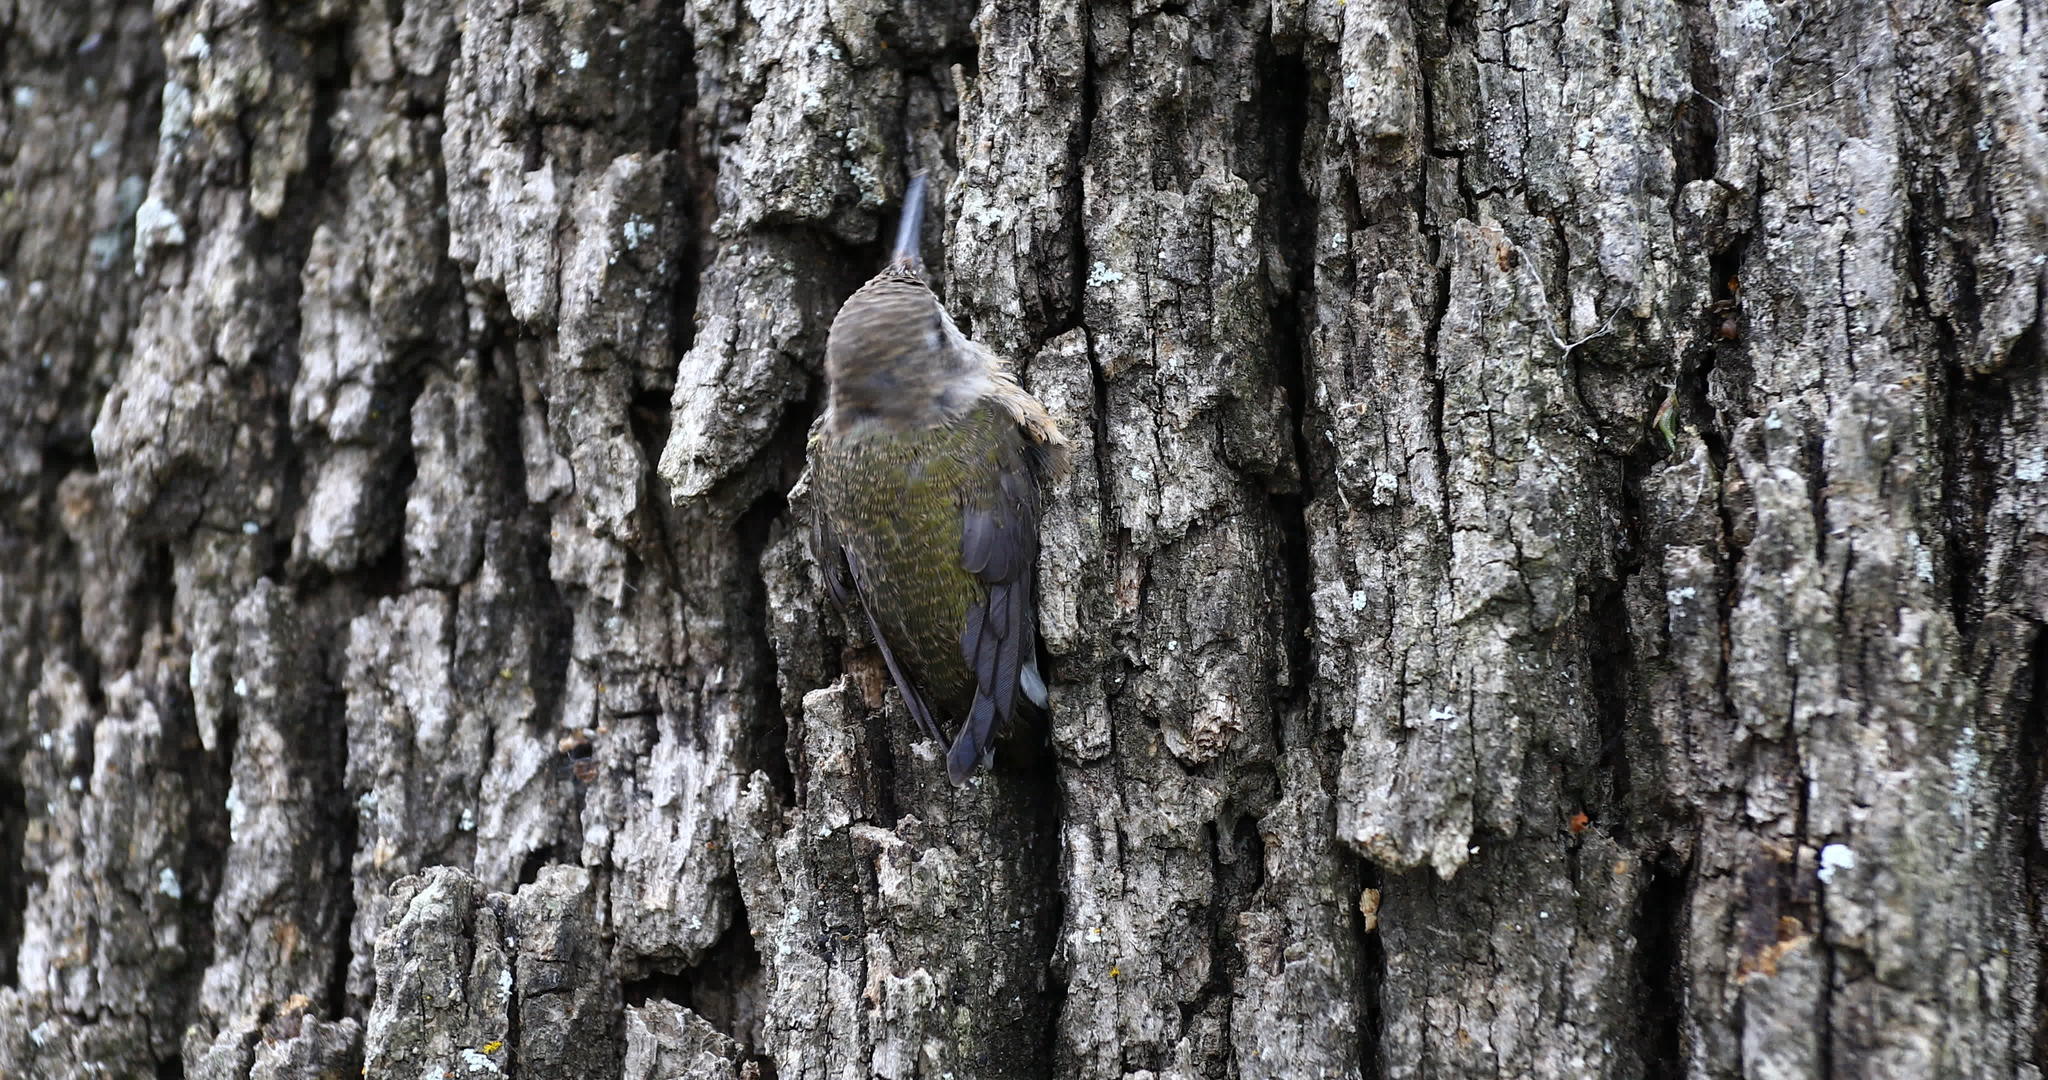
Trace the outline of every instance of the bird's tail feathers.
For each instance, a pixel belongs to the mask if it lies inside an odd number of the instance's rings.
[[[993,742],[992,735],[996,716],[995,703],[985,694],[977,694],[968,716],[961,725],[948,751],[947,766],[949,779],[956,786],[964,785],[972,775],[977,766],[989,764],[993,757]]]
[[[1020,670],[1019,685],[1026,698],[1041,710],[1049,710],[1049,699],[1047,689],[1038,668],[1037,660],[1035,656],[1025,662]]]

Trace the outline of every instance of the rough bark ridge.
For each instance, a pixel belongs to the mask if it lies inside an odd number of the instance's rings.
[[[828,1077],[2039,1076],[2048,868],[2048,4],[1194,0],[705,0],[660,4],[87,2],[0,11],[0,1075]],[[878,231],[914,168],[935,183],[927,250],[955,316],[1016,365],[1074,440],[1078,468],[1048,510],[1041,596],[1055,716],[1001,748],[998,773],[957,792],[904,716],[859,628],[830,610],[800,541],[802,456],[830,314],[879,261]]]

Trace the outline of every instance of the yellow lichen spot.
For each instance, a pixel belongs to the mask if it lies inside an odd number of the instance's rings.
[[[487,1054],[495,1053],[502,1048],[504,1044],[501,1040],[492,1040],[482,1045],[481,1049],[482,1053]]]
[[[1859,207],[1856,212],[1860,215],[1867,215],[1868,211],[1866,208]]]
[[[1109,971],[1109,976],[1113,978],[1120,977],[1121,973],[1120,966],[1113,965]]]

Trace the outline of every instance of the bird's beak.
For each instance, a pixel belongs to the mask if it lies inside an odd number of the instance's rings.
[[[926,183],[925,173],[919,172],[911,177],[904,199],[903,207],[889,266],[921,273],[923,269],[920,244],[922,219],[924,214]]]

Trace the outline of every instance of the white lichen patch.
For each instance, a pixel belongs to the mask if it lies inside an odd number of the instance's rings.
[[[1371,496],[1373,503],[1380,506],[1393,506],[1399,487],[1398,478],[1390,472],[1383,471],[1375,474]]]
[[[2025,451],[2014,467],[2014,479],[2027,483],[2037,483],[2048,478],[2048,453],[2038,446]]]
[[[136,210],[134,254],[139,266],[143,262],[145,254],[152,248],[181,246],[186,242],[187,236],[179,216],[154,195],[150,195]]]
[[[1737,18],[1742,28],[1753,34],[1764,34],[1776,25],[1777,20],[1769,4],[1759,0],[1749,0],[1739,8]]]
[[[1907,543],[1912,552],[1914,574],[1922,583],[1932,584],[1935,579],[1932,553],[1922,541],[1917,531],[1909,531],[1906,536]]]
[[[224,808],[228,811],[230,834],[231,841],[237,837],[239,827],[246,815],[246,807],[239,795],[239,787],[232,783],[224,801]]]
[[[858,161],[847,161],[846,166],[847,172],[854,182],[856,187],[862,194],[862,204],[879,206],[881,202],[879,193],[882,186],[879,178],[872,169]]]
[[[193,108],[191,89],[179,82],[171,81],[165,84],[162,94],[162,109],[159,126],[159,140],[165,142],[177,140],[190,131]]]
[[[1857,857],[1853,849],[1843,844],[1835,843],[1824,846],[1820,853],[1817,875],[1822,884],[1832,884],[1837,872],[1854,869],[1857,865]]]

